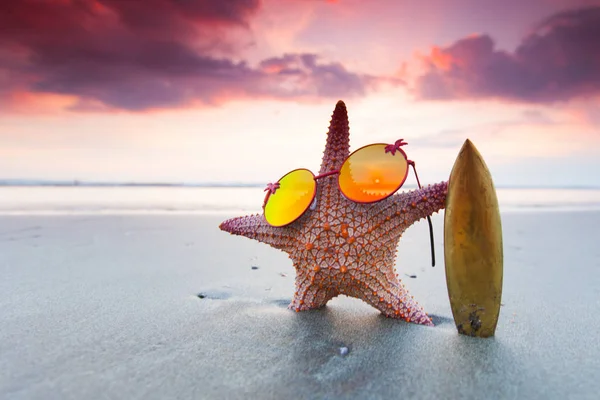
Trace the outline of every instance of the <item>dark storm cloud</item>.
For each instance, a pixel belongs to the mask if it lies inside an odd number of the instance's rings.
[[[3,1],[0,7],[0,81],[4,87],[4,92],[19,91],[73,95],[78,96],[82,109],[98,103],[109,107],[132,110],[175,107],[195,101],[210,103],[237,97],[272,97],[281,98],[344,97],[363,94],[377,82],[377,78],[352,73],[338,63],[320,62],[315,54],[291,54],[263,61],[257,68],[242,61],[215,55],[226,40],[222,37],[230,30],[241,29],[249,35],[248,20],[259,7],[259,0],[148,0],[144,1],[92,0],[50,1],[46,0]],[[285,64],[282,71],[274,67],[276,63]]]
[[[513,53],[496,49],[492,38],[487,35],[473,36],[459,40],[447,48],[435,48],[424,60],[428,71],[417,79],[415,89],[417,96],[426,99],[454,99],[497,98],[528,102],[547,103],[600,94],[600,7],[567,11],[551,16],[536,27],[535,31],[527,36]]]

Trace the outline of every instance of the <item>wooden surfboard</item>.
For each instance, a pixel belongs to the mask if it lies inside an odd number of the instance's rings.
[[[444,222],[444,250],[447,287],[453,315],[458,332],[465,335],[481,337],[494,336],[499,315],[502,291],[503,269],[503,250],[501,221],[496,193],[490,173],[481,155],[468,138],[458,154],[449,179]]]

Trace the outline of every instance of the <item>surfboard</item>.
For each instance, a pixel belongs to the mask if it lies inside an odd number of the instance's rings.
[[[503,252],[501,220],[496,192],[491,175],[481,155],[471,141],[467,139],[459,152],[449,178],[444,221],[444,250],[446,279],[449,298],[456,327],[460,334],[481,337],[494,336],[500,311],[503,275]]]

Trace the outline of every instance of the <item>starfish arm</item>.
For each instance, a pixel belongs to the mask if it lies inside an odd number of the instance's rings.
[[[340,169],[344,160],[349,154],[349,125],[347,111],[346,107],[343,101],[338,101],[332,116],[327,137],[326,145],[321,165],[320,174]]]
[[[316,273],[313,269],[299,268],[297,265],[296,290],[289,308],[296,311],[302,311],[321,308],[331,299],[341,294],[361,299],[374,307],[387,317],[399,319],[418,324],[433,326],[431,319],[392,272],[391,267],[387,273],[380,270],[367,273],[358,270],[340,274],[325,270]]]
[[[324,307],[328,301],[337,296],[340,293],[334,288],[336,286],[319,283],[315,284],[315,279],[318,274],[313,269],[303,268],[300,266],[296,266],[297,270],[295,284],[296,290],[293,298],[288,308],[298,312]]]
[[[229,219],[220,224],[219,229],[233,234],[247,237],[269,245],[280,250],[285,250],[291,248],[294,240],[293,235],[297,234],[293,228],[289,227],[273,227],[268,224],[263,215],[259,214]]]
[[[447,182],[441,182],[439,183],[393,196],[383,204],[378,214],[379,222],[383,224],[391,223],[390,228],[400,225],[404,226],[405,229],[421,219],[425,218],[440,210],[445,208],[445,203],[447,192]]]
[[[388,283],[384,286],[377,282],[368,282],[363,290],[353,293],[349,293],[349,295],[359,298],[376,308],[384,315],[390,318],[401,319],[412,323],[430,326],[434,325],[430,318],[421,307],[409,293],[402,283],[395,280]]]

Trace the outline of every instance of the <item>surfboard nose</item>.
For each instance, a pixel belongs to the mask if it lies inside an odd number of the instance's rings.
[[[486,337],[494,335],[499,315],[502,291],[503,269],[503,253],[501,221],[497,197],[490,172],[483,158],[471,140],[466,139],[457,157],[449,178],[444,225],[444,251],[447,287],[454,319],[459,333],[471,336]]]

